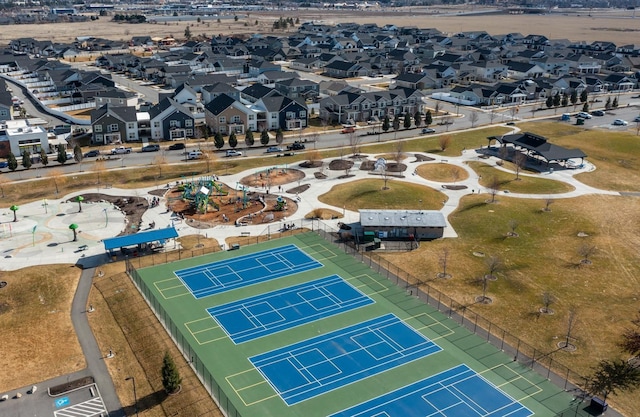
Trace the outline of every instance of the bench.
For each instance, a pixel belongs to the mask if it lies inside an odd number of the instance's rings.
[[[241,231],[241,236],[250,236],[251,232],[247,231],[243,231],[242,233]]]

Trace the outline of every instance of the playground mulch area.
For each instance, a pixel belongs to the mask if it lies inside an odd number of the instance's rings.
[[[298,207],[294,199],[265,192],[247,192],[245,196],[242,192],[231,189],[222,183],[223,190],[229,194],[223,195],[215,195],[210,198],[218,208],[213,209],[209,208],[205,213],[198,212],[193,201],[183,198],[183,192],[176,187],[166,193],[167,209],[184,217],[186,224],[194,228],[203,229],[222,224],[234,224],[238,221],[250,224],[265,224],[279,221],[284,219],[297,211]],[[277,210],[278,202],[285,205],[283,210]]]
[[[295,169],[275,167],[276,168],[270,168],[258,171],[241,179],[240,183],[246,186],[265,189],[266,192],[271,187],[276,187],[302,180],[306,176],[302,171]]]

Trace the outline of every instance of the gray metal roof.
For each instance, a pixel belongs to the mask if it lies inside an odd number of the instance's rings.
[[[446,220],[444,216],[440,211],[432,210],[359,210],[360,216],[360,222],[363,227],[374,227],[378,226],[399,227],[446,227]]]

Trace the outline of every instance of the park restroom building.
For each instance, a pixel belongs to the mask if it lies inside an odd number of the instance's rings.
[[[389,240],[431,240],[443,237],[446,221],[444,216],[440,211],[432,210],[359,210],[361,227],[364,234],[370,236],[372,231],[376,239]]]

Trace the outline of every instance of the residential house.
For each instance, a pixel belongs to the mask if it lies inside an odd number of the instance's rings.
[[[291,78],[275,82],[274,86],[275,90],[285,96],[293,98],[314,99],[319,95],[319,84],[315,83],[314,81],[297,78]]]
[[[132,92],[119,89],[114,87],[115,88],[102,88],[93,95],[93,100],[95,100],[96,108],[100,108],[107,104],[108,104],[114,107],[135,107],[138,102],[138,95]],[[89,94],[87,93],[87,89],[81,89],[84,93],[84,98],[89,99]]]
[[[149,109],[151,129],[151,135],[154,140],[179,140],[194,137],[195,129],[194,117],[187,108],[170,98],[164,98],[156,105]]]
[[[258,121],[258,127],[261,128],[261,123],[264,123],[264,128],[271,130],[275,130],[279,129],[286,130],[305,129],[308,124],[308,110],[306,105],[289,97],[283,96],[279,94],[264,96],[253,105],[265,117],[261,117]]]
[[[256,131],[261,130],[258,124],[258,112],[244,105],[235,98],[223,93],[214,98],[205,105],[205,115],[206,125],[214,132],[218,132],[224,134],[228,134],[234,132],[237,134],[245,134],[247,130]]]
[[[110,104],[106,104],[99,108],[91,111],[91,118],[92,132],[91,143],[97,145],[101,145],[113,143],[118,144],[120,143],[139,140],[137,122],[136,111],[136,107],[126,107],[114,106]]]

